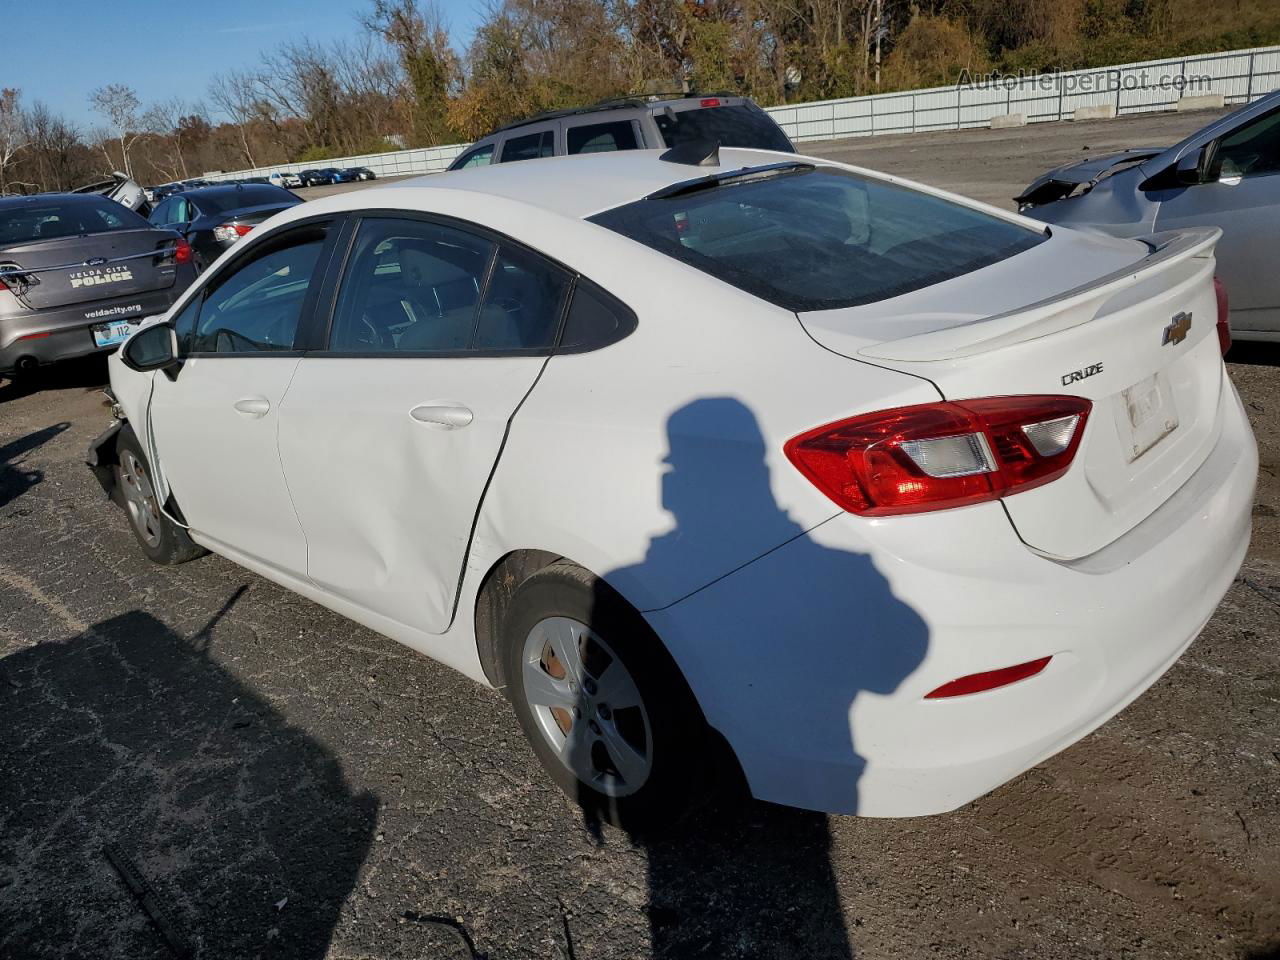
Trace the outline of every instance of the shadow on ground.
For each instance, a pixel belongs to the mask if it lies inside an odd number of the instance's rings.
[[[43,480],[43,471],[25,466],[23,460],[27,454],[63,432],[71,425],[67,421],[35,431],[20,438],[0,446],[0,507],[3,507]]]
[[[275,956],[318,958],[325,956],[343,902],[352,891],[375,832],[377,797],[352,791],[331,751],[286,720],[277,709],[208,655],[212,624],[191,640],[177,635],[147,613],[133,612],[106,620],[65,641],[36,644],[0,661],[0,957],[118,957],[138,960],[183,955],[212,958]],[[111,845],[152,885],[180,943],[175,951],[103,854]]]
[[[1280,343],[1246,341],[1236,341],[1226,355],[1227,362],[1250,365],[1273,366],[1280,366]]]
[[[107,384],[108,378],[105,355],[95,354],[40,368],[33,372],[14,379],[0,378],[0,404],[47,390],[90,389],[101,387]]]

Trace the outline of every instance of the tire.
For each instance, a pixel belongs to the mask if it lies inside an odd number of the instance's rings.
[[[144,554],[155,563],[174,566],[197,558],[208,552],[191,540],[186,530],[176,524],[159,510],[151,480],[151,472],[144,452],[130,427],[126,426],[121,429],[116,445],[117,461],[114,469],[119,498],[132,531]]]
[[[691,690],[664,646],[640,615],[602,581],[574,563],[561,560],[534,573],[517,588],[502,627],[505,687],[525,734],[546,771],[567,795],[582,806],[589,824],[604,821],[635,832],[679,820],[707,798],[704,782],[710,769],[708,728]],[[626,702],[615,710],[606,700],[609,695]]]

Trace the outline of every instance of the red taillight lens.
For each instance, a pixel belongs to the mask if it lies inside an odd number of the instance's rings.
[[[1053,657],[1047,656],[1036,660],[1014,666],[968,675],[946,683],[925,695],[924,699],[939,699],[966,695],[986,691],[1011,684],[1038,674],[1048,665]]]
[[[1217,310],[1217,317],[1216,326],[1222,354],[1226,355],[1232,344],[1229,322],[1229,300],[1225,286],[1219,278],[1215,275],[1214,282]]]
[[[1053,481],[1068,469],[1081,440],[1092,402],[1084,398],[1064,396],[1011,396],[909,406],[863,415],[820,427],[792,439],[783,447],[787,458],[812,482],[841,508],[860,515],[883,516],[942,509],[996,499]]]
[[[721,100],[718,98],[704,98],[700,100],[700,106],[704,108],[709,107],[716,107],[721,105]]]
[[[184,239],[180,238],[177,242],[174,251],[174,262],[179,264],[188,263],[192,260],[192,249],[189,243]]]
[[[6,291],[10,290],[8,286],[3,280],[0,280],[0,292]]]

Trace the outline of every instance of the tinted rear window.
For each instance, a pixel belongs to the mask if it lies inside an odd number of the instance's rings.
[[[145,228],[150,226],[146,221],[117,202],[100,197],[82,196],[77,198],[52,199],[0,208],[0,245],[100,233],[117,230]]]
[[[203,213],[219,213],[229,210],[272,204],[290,204],[298,202],[298,198],[285,189],[269,184],[249,184],[233,189],[194,194],[192,199]]]
[[[796,311],[832,309],[880,301],[960,276],[1029,249],[1046,239],[1043,233],[927,194],[826,167],[719,186],[666,198],[641,200],[594,216],[591,220],[779,306]]]
[[[667,147],[671,147],[694,139],[714,139],[724,146],[794,152],[794,148],[776,122],[765,111],[743,104],[700,108],[693,108],[680,111],[662,110],[654,112],[654,119]]]

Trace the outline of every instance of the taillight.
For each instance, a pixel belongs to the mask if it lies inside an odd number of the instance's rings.
[[[818,488],[844,510],[862,515],[883,516],[936,510],[997,499],[1050,482],[1067,471],[1078,448],[1092,404],[1086,398],[1067,396],[1009,396],[907,406],[868,414],[829,424],[795,437],[784,445],[785,456]]]
[[[706,108],[709,107],[716,107],[721,105],[721,100],[718,98],[704,98],[700,100],[700,107]]]
[[[1217,317],[1216,326],[1222,354],[1226,354],[1232,345],[1232,341],[1229,323],[1229,300],[1225,286],[1219,278],[1215,275],[1214,282],[1217,310]]]
[[[253,226],[244,224],[224,224],[213,228],[214,238],[221,242],[234,242],[245,235],[252,231]]]
[[[179,238],[174,249],[174,262],[178,264],[189,263],[192,259],[192,249],[189,243],[185,239]]]

